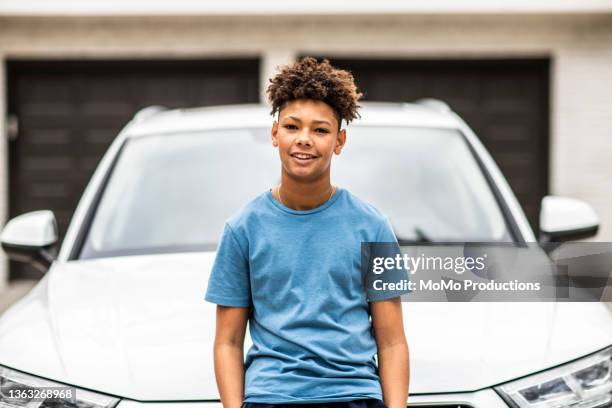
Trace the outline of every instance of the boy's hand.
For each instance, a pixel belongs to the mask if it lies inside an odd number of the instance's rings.
[[[244,394],[244,339],[249,312],[249,308],[243,307],[230,307],[218,305],[216,315],[216,330],[214,346],[214,364],[216,381],[222,403],[224,408],[240,408],[243,402]]]
[[[393,299],[382,301],[371,302],[370,307],[372,322],[378,350],[378,364],[384,402],[390,408],[405,408],[407,405],[409,385],[409,352],[403,325],[401,299],[398,297]]]

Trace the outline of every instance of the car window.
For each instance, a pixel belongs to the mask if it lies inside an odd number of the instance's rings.
[[[270,143],[270,129],[219,130],[178,134],[154,135],[128,139],[118,158],[97,207],[79,257],[83,259],[123,255],[186,251],[214,250],[226,219],[242,206],[280,181],[280,162],[277,151]],[[351,126],[347,134],[347,142],[341,154],[332,159],[332,182],[342,187],[375,206],[388,216],[398,238],[403,241],[507,241],[511,239],[502,213],[489,186],[463,136],[456,130],[423,128]]]

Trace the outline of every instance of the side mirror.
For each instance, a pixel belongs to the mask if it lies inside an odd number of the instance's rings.
[[[599,227],[599,218],[593,208],[587,203],[581,200],[566,197],[554,196],[545,196],[542,200],[540,214],[540,232],[539,243],[572,241],[587,238],[596,235]]]
[[[3,228],[0,235],[0,244],[10,259],[31,264],[37,269],[45,273],[57,255],[57,249],[58,233],[57,222],[52,211],[48,210],[40,210],[22,214],[10,220]]]

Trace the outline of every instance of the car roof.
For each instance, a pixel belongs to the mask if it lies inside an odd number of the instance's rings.
[[[125,128],[126,137],[134,137],[153,134],[195,132],[204,130],[242,128],[266,128],[271,125],[273,118],[270,114],[270,107],[262,104],[243,104],[241,105],[224,105],[194,108],[169,110],[157,106],[146,108],[137,113],[134,118]],[[359,111],[361,118],[353,121],[349,127],[360,126],[399,126],[441,128],[455,129],[460,126],[456,117],[444,102],[433,99],[423,99],[412,103],[361,102]]]

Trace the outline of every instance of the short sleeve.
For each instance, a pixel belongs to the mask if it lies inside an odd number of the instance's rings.
[[[399,297],[404,294],[412,291],[408,288],[409,276],[408,272],[403,268],[401,262],[397,267],[397,257],[403,257],[401,249],[389,221],[386,216],[380,225],[376,237],[376,241],[372,243],[369,249],[369,264],[366,273],[366,292],[368,301],[381,301]],[[379,263],[384,265],[384,260],[391,258],[394,260],[392,267],[385,267],[384,272],[377,274],[373,272],[373,267],[375,260],[383,260]]]
[[[205,296],[205,300],[214,303],[225,306],[244,307],[250,306],[252,302],[251,298],[250,283],[249,263],[244,251],[230,226],[226,221],[217,251],[216,256],[209,279]]]
[[[386,216],[383,222],[381,222],[378,230],[376,242],[386,242],[398,244],[396,250],[400,250],[398,241],[393,230],[389,220]]]

